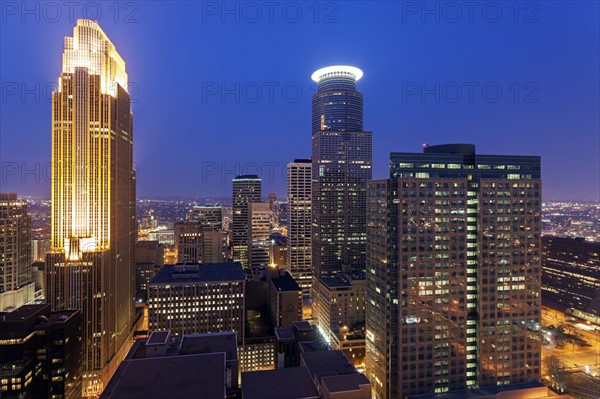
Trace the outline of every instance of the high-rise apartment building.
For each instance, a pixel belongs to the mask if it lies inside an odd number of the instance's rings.
[[[203,333],[237,331],[239,342],[243,342],[244,332],[244,273],[239,263],[223,263],[221,264],[188,264],[166,265],[156,274],[148,285],[148,309],[149,329],[153,331],[160,330],[170,330],[177,335]]]
[[[541,303],[541,269],[540,258],[541,202],[540,158],[536,156],[484,155],[475,154],[475,145],[457,144],[426,147],[423,153],[391,153],[389,179],[369,182],[368,194],[366,332],[366,372],[373,385],[376,398],[402,398],[406,395],[431,394],[478,387],[499,386],[539,380],[541,346],[538,334]]]
[[[233,179],[233,189],[232,204],[233,208],[232,223],[232,236],[233,260],[241,263],[243,267],[248,267],[248,203],[261,202],[262,192],[262,181],[257,175],[240,175]]]
[[[270,226],[271,212],[269,203],[253,202],[248,204],[248,267],[255,268],[269,266],[271,245],[270,234]]]
[[[312,200],[311,196],[312,190],[312,162],[308,159],[297,159],[287,165],[287,189],[288,211],[287,267],[293,277],[302,288],[304,296],[309,296],[312,279],[312,242],[311,225]]]
[[[83,355],[82,359],[83,397],[97,395],[110,377],[110,360],[118,361],[116,354],[129,335],[135,310],[134,300],[135,290],[135,173],[132,162],[133,126],[125,63],[107,36],[96,22],[82,19],[77,21],[72,37],[65,37],[61,72],[58,88],[52,93],[51,251],[46,258],[47,289],[46,298],[53,310],[81,309],[83,321]]]
[[[311,78],[318,83],[318,91],[312,98],[312,260],[314,277],[333,275],[345,269],[365,270],[366,235],[366,185],[372,174],[372,133],[363,131],[363,95],[356,90],[356,82],[364,75],[360,69],[347,66],[333,66],[317,70]]]
[[[17,199],[17,193],[0,193],[0,311],[13,310],[33,301],[35,296],[35,286],[32,278],[31,229],[31,219],[27,212],[27,202]]]

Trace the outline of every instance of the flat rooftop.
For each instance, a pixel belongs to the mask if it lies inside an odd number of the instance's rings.
[[[181,336],[166,335],[170,331],[158,331],[152,333],[148,339],[137,339],[127,355],[126,359],[145,359],[147,355],[146,348],[147,345],[160,345],[166,343],[168,346],[164,357],[217,353],[225,353],[227,361],[238,360],[237,349],[237,333],[233,332],[229,332],[198,334],[188,334]],[[153,339],[157,333],[160,334]],[[153,341],[148,343],[151,339]]]
[[[224,399],[226,395],[226,382],[225,353],[211,353],[194,355],[124,360],[119,367],[100,397],[102,399],[153,399],[176,398],[197,398]]]
[[[501,392],[520,390],[525,390],[532,389],[530,390],[541,389],[539,390],[547,389],[545,385],[540,382],[529,382],[531,383],[512,384],[501,386],[482,387],[476,390],[460,390],[436,394],[411,395],[407,397],[410,399],[459,399],[484,398],[489,398],[493,397]],[[543,399],[550,396],[538,396],[534,396],[539,399]],[[555,396],[552,393],[552,398],[562,398],[562,396]]]
[[[356,369],[341,350],[334,350],[330,351],[317,351],[301,353],[302,362],[308,369],[311,375],[318,377],[322,377],[332,375],[341,375],[354,374],[358,373]]]
[[[282,276],[272,278],[271,281],[277,291],[285,291],[283,292],[292,291],[301,291],[300,287],[292,276],[287,272]]]
[[[152,279],[150,284],[167,284],[191,282],[211,282],[234,281],[244,281],[244,273],[240,263],[215,263],[213,264],[187,264],[165,265],[160,270]]]
[[[318,399],[320,396],[306,367],[290,367],[264,371],[242,373],[242,395],[243,399]]]
[[[332,393],[337,392],[358,391],[363,386],[370,385],[369,381],[365,375],[357,373],[358,374],[352,374],[331,376],[323,377],[321,380],[321,384],[325,386],[328,392]]]

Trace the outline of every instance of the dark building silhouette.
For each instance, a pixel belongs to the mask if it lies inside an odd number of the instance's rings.
[[[80,310],[52,312],[49,304],[25,305],[9,313],[0,313],[0,382],[1,398],[25,399],[58,398],[70,399],[81,398],[82,387],[81,383],[82,319]]]

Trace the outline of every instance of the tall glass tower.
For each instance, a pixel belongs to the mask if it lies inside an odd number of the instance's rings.
[[[249,204],[252,203],[261,202],[262,192],[262,180],[256,175],[239,175],[234,178],[232,184],[232,206],[233,210],[232,221],[232,236],[233,258],[234,262],[240,262],[244,267],[248,267],[248,234],[249,228],[248,224]]]
[[[78,20],[72,37],[65,37],[59,88],[52,94],[52,108],[51,251],[47,256],[47,299],[54,310],[81,309],[83,319],[83,345],[82,368],[84,397],[98,395],[110,377],[110,370],[115,370],[116,353],[125,342],[131,329],[134,312],[135,274],[134,266],[135,234],[135,174],[132,161],[133,123],[124,62],[112,43],[96,22],[88,20]]]
[[[344,270],[360,271],[365,269],[366,221],[366,185],[372,174],[372,133],[363,131],[363,101],[362,94],[356,90],[356,82],[364,75],[360,69],[348,66],[333,66],[320,69],[312,75],[312,79],[318,83],[318,91],[312,99],[312,261],[314,278],[331,275]]]

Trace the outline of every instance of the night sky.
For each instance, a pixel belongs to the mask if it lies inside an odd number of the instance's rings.
[[[138,173],[138,199],[156,196],[230,197],[232,179],[237,173],[262,174],[264,197],[271,190],[285,197],[285,165],[293,159],[311,156],[311,97],[317,86],[309,79],[314,70],[328,65],[345,64],[359,67],[365,72],[357,87],[364,95],[364,129],[373,132],[374,179],[388,176],[389,151],[421,151],[422,144],[464,142],[477,144],[477,153],[535,155],[542,156],[544,199],[599,199],[600,169],[599,81],[600,13],[598,2],[479,2],[473,10],[461,3],[427,2],[428,14],[421,2],[308,2],[208,3],[143,1],[117,3],[83,2],[71,12],[64,2],[53,2],[55,9],[38,2],[28,3],[29,14],[22,2],[1,2],[0,63],[2,90],[0,122],[1,191],[16,191],[21,195],[49,196],[48,164],[50,160],[51,120],[50,93],[60,73],[64,36],[71,36],[76,17],[96,18],[126,62],[134,105],[134,156]]]

